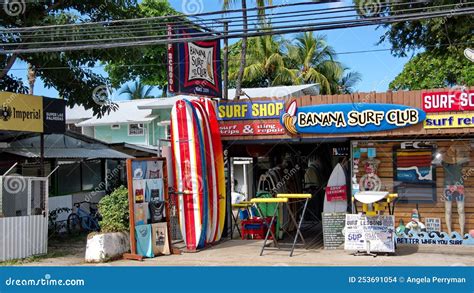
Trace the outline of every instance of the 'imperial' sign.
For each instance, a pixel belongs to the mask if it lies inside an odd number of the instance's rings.
[[[280,121],[290,134],[312,134],[351,133],[356,133],[384,131],[415,125],[423,121],[426,116],[425,112],[419,109],[403,105],[387,104],[334,104],[297,107],[296,101],[292,101],[282,116]]]
[[[38,96],[27,95],[5,92],[0,92],[0,130],[37,132],[44,133],[65,133],[65,100],[47,98]]]

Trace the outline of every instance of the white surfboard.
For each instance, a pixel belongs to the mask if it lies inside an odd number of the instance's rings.
[[[346,179],[346,175],[344,170],[341,164],[337,164],[333,170],[328,181],[327,188],[334,187],[344,187],[347,191],[346,183],[347,185]],[[324,201],[324,206],[323,213],[343,213],[347,212],[347,193],[346,195],[346,199],[342,200],[335,200],[329,201],[327,192],[326,190]]]

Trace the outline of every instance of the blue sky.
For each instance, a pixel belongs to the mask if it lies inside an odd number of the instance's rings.
[[[387,90],[389,84],[402,69],[409,58],[397,58],[392,56],[389,51],[382,51],[378,52],[372,52],[352,54],[339,54],[337,59],[352,70],[357,71],[362,74],[362,81],[356,86],[356,90],[361,92],[372,91],[382,92]],[[389,49],[390,45],[386,43],[380,45],[376,45],[380,37],[385,30],[374,26],[353,28],[317,32],[317,34],[323,34],[327,36],[328,44],[332,46],[337,53],[385,49]],[[195,13],[220,10],[222,7],[222,0],[170,0],[171,5],[178,11]],[[35,86],[35,94],[53,97],[57,97],[57,91],[53,89],[49,89],[45,87],[41,80],[37,79]],[[26,64],[17,62],[13,67],[11,72],[26,81]],[[342,1],[341,3],[321,4],[319,8],[323,8],[331,6],[346,5],[352,4],[352,1]],[[290,8],[278,8],[277,12],[284,11],[293,11],[297,9],[305,9],[307,6],[298,6]],[[285,3],[289,3],[289,0],[273,0],[274,5]],[[95,68],[95,72],[106,73],[100,68]],[[250,6],[254,5],[254,0],[247,0]],[[290,39],[295,35],[287,35],[285,38]],[[312,5],[310,9],[316,9]],[[157,90],[152,94],[158,94]],[[239,8],[238,4],[235,8]]]

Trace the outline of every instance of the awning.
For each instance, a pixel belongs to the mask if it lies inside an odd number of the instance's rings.
[[[112,149],[93,149],[75,148],[53,149],[44,149],[44,158],[72,159],[114,159],[124,159],[133,158],[133,157],[123,153],[116,151]],[[6,149],[0,150],[0,152],[4,152],[28,158],[40,158],[40,150],[37,148],[23,149]]]

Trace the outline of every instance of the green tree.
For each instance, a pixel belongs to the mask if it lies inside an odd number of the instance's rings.
[[[290,61],[294,67],[298,69],[300,78],[306,83],[319,83],[321,88],[321,93],[325,94],[329,94],[337,92],[338,82],[344,70],[341,64],[335,60],[336,54],[333,48],[327,44],[326,37],[321,35],[315,35],[311,32],[307,32],[300,35],[296,38],[296,42],[289,47],[289,55]]]
[[[144,85],[139,81],[135,81],[132,86],[129,84],[126,85],[117,92],[118,95],[125,95],[131,100],[135,100],[152,98],[153,97],[149,95],[153,89],[153,87]]]
[[[151,46],[147,47],[123,48],[117,49],[38,53],[30,54],[12,54],[8,56],[0,56],[0,65],[3,69],[0,73],[0,89],[23,93],[28,91],[22,80],[11,74],[10,70],[15,62],[22,61],[34,68],[35,76],[43,81],[46,87],[54,88],[58,91],[60,96],[66,99],[68,104],[72,106],[78,104],[82,105],[87,109],[91,109],[99,116],[115,108],[112,104],[98,105],[93,99],[94,89],[110,83],[116,88],[125,82],[139,78],[144,83],[164,87],[166,83],[166,66],[162,64],[166,57],[166,46]],[[105,1],[99,0],[66,1],[28,1],[23,13],[15,16],[8,14],[6,9],[0,9],[0,25],[4,28],[22,28],[34,26],[41,26],[106,21],[121,19],[176,14],[167,1],[163,0],[146,0],[142,1],[132,0]],[[22,42],[64,41],[66,35],[75,33],[69,28],[59,28],[51,33],[43,34],[28,35],[24,32],[13,34],[0,33],[2,38],[2,44],[14,49],[14,44]],[[106,37],[108,32],[107,27],[98,25],[89,27],[86,34],[82,33],[81,38],[97,38]],[[106,69],[110,78],[106,77],[91,69],[100,64],[107,64]],[[114,37],[131,37],[137,34],[123,30],[123,34]],[[153,23],[148,29],[156,28],[157,24]],[[163,31],[157,30],[156,34],[163,34]],[[163,24],[167,21],[163,19]]]
[[[395,90],[402,89],[408,90],[433,88],[434,87],[447,87],[455,85],[474,85],[474,79],[470,73],[474,70],[473,64],[463,57],[463,49],[474,45],[473,24],[473,15],[456,16],[450,15],[446,17],[406,21],[383,25],[386,31],[378,43],[388,42],[391,46],[393,56],[402,57],[415,53],[404,67],[403,71],[391,82],[390,88]],[[455,4],[448,9],[462,9],[466,5],[463,1],[445,0],[421,1],[412,1],[408,3],[399,2],[395,5],[385,5],[388,1],[373,2],[371,6],[365,5],[366,1],[362,0],[355,0],[359,13],[364,16],[390,16],[403,14],[403,9],[422,8],[422,13],[446,8],[433,8],[440,5]]]
[[[235,83],[236,91],[235,90],[236,97],[234,98],[239,98],[241,94],[242,80],[243,82],[245,68],[247,63],[247,38],[248,37],[244,36],[240,44],[241,49],[240,58],[240,64],[238,73],[237,78]],[[258,10],[259,20],[262,25],[265,21],[265,12],[264,8],[266,3],[272,6],[272,0],[256,0],[257,7],[262,8]],[[244,33],[248,33],[248,23],[247,4],[247,0],[241,0],[242,16],[243,20],[242,27]],[[236,2],[239,0],[223,0],[224,9],[228,9],[232,2]]]
[[[247,58],[248,64],[244,69],[242,85],[246,87],[266,87],[274,85],[294,84],[297,77],[297,70],[287,68],[285,61],[286,50],[285,45],[286,41],[280,37],[267,35],[248,39],[248,47]],[[240,41],[230,47],[230,52],[229,73],[230,85],[234,86],[238,77],[239,68],[241,64],[238,56],[240,53]]]

